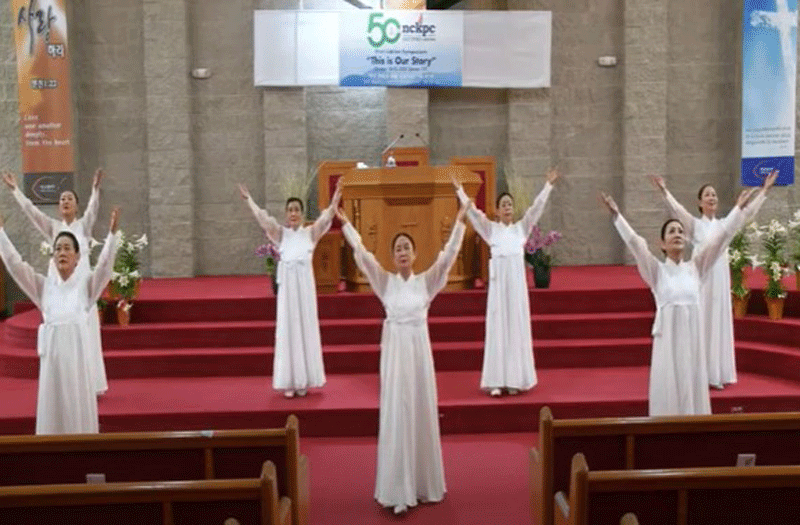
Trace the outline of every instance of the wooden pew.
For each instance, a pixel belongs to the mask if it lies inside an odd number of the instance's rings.
[[[571,458],[578,452],[583,453],[593,467],[602,470],[735,466],[738,453],[755,453],[757,465],[800,465],[800,418],[800,413],[738,414],[680,417],[601,418],[597,419],[554,420],[549,408],[543,407],[540,413],[539,436],[539,447],[530,450],[530,477],[534,522],[546,525],[552,524],[554,519],[554,493],[568,490]]]
[[[701,524],[705,525],[728,524],[767,525],[800,523],[800,466],[710,467],[696,468],[606,471],[590,471],[583,454],[576,454],[573,460],[570,490],[566,516],[561,512],[562,504],[557,506],[555,523],[559,525],[616,525],[625,512],[633,511],[645,524],[672,525]],[[564,497],[560,491],[556,497]]]
[[[87,474],[104,474],[106,482],[178,481],[221,479],[258,478],[260,466],[268,459],[277,467],[279,496],[288,496],[292,503],[292,524],[308,525],[309,499],[309,467],[307,457],[299,455],[299,424],[296,416],[290,415],[286,427],[277,429],[123,433],[46,436],[0,436],[0,486],[19,485],[45,485],[75,483],[85,483]]]
[[[0,513],[3,522],[18,525],[60,524],[83,525],[146,525],[220,525],[227,523],[270,525],[289,525],[291,518],[291,502],[286,496],[278,500],[276,466],[268,460],[262,467],[260,478],[251,479],[183,481],[169,481],[153,483],[118,483],[96,484],[30,485],[4,487],[0,494]]]

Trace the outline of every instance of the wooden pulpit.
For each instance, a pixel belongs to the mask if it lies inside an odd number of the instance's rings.
[[[395,271],[390,244],[395,234],[402,231],[412,235],[416,245],[415,273],[423,272],[432,264],[450,236],[459,205],[451,180],[452,176],[461,181],[468,195],[474,198],[482,184],[481,178],[464,166],[440,166],[421,165],[408,167],[351,169],[342,176],[344,209],[354,226],[359,232],[366,247],[387,271]],[[470,289],[476,276],[474,265],[467,263],[472,255],[462,250],[449,275],[447,289]],[[369,285],[366,279],[357,269],[350,253],[345,259],[344,274],[348,289],[354,291],[369,291]],[[463,246],[474,247],[474,231],[469,227]]]

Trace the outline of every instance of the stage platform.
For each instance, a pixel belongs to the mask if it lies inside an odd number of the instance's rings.
[[[319,310],[328,384],[305,398],[288,400],[270,387],[275,304],[267,276],[234,276],[185,279],[151,279],[144,281],[128,328],[108,323],[102,327],[110,390],[100,401],[101,431],[270,427],[280,425],[291,412],[299,416],[303,436],[373,436],[377,434],[379,339],[384,311],[374,295],[345,293],[319,297]],[[540,406],[549,405],[557,417],[645,415],[654,300],[633,266],[556,267],[549,290],[531,290],[534,349],[540,384],[531,391],[515,397],[489,398],[478,389],[484,332],[485,290],[441,293],[432,305],[429,316],[436,368],[443,433],[535,432]],[[714,412],[800,410],[800,293],[792,290],[786,304],[786,319],[769,321],[759,292],[755,289],[748,316],[735,324],[740,383],[712,395]],[[38,362],[34,346],[40,313],[31,309],[10,318],[3,324],[0,351],[0,434],[33,432]],[[753,288],[764,287],[760,274],[747,277]],[[785,283],[794,290],[794,278]]]

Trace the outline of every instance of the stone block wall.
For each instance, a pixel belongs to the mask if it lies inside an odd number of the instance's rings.
[[[112,0],[70,1],[70,33],[73,64],[77,189],[84,203],[89,196],[91,174],[98,165],[108,170],[96,236],[103,236],[112,204],[122,204],[125,231],[148,233],[152,243],[143,260],[146,273],[162,276],[261,272],[261,263],[252,253],[264,236],[239,198],[235,183],[247,183],[256,201],[280,217],[283,211],[282,179],[310,173],[321,159],[358,159],[375,165],[384,146],[402,132],[407,136],[399,145],[419,145],[415,132],[430,144],[432,161],[440,164],[455,155],[495,155],[500,189],[505,189],[505,168],[530,181],[534,193],[542,186],[547,168],[557,164],[564,174],[541,221],[543,228],[561,230],[565,236],[555,252],[561,264],[621,263],[627,258],[607,214],[597,202],[597,192],[603,188],[615,195],[634,226],[653,243],[665,212],[645,176],[649,173],[662,174],[677,197],[692,209],[699,184],[709,181],[717,187],[725,213],[738,192],[740,11],[725,0],[465,0],[452,9],[551,10],[553,14],[552,87],[538,90],[458,89],[404,90],[325,87],[260,89],[252,86],[252,10],[258,9],[352,9],[344,0]],[[20,164],[15,55],[10,8],[0,9],[0,167],[18,170]],[[43,266],[38,250],[40,239],[20,217],[8,192],[0,189],[0,201],[10,235],[26,257]],[[798,186],[775,190],[761,217],[784,216],[800,205]],[[597,66],[598,56],[615,55],[619,64],[611,69]],[[209,79],[192,79],[192,68],[210,68]],[[311,191],[309,207],[316,208],[316,190]]]

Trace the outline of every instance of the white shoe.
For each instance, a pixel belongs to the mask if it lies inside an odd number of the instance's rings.
[[[296,395],[300,397],[306,396],[307,394],[307,390],[305,389],[300,389],[296,391]]]
[[[725,387],[725,385],[719,384],[710,384],[711,388],[718,390],[723,390]]]
[[[500,388],[494,388],[490,390],[489,395],[493,397],[497,397],[501,396],[502,392]]]
[[[509,395],[516,395],[520,393],[520,390],[515,388],[508,388],[507,390]]]
[[[407,511],[408,507],[405,505],[398,505],[394,507],[394,514],[398,515],[403,513]]]
[[[287,398],[293,398],[295,394],[296,393],[292,390],[286,390],[284,393],[284,397]]]

